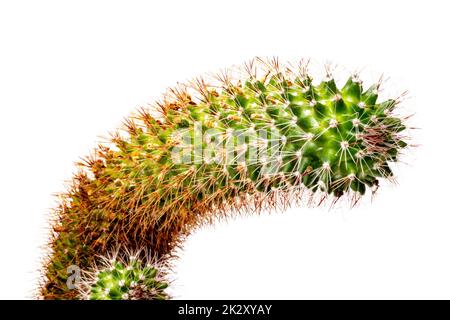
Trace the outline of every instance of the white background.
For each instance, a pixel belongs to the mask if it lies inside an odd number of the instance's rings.
[[[413,123],[422,129],[412,132],[415,141],[421,147],[409,151],[404,164],[394,167],[399,179],[396,186],[384,184],[372,204],[368,198],[358,208],[350,209],[345,204],[331,210],[325,209],[292,208],[289,212],[241,218],[200,230],[189,239],[175,267],[176,277],[171,293],[180,298],[450,298],[450,212],[448,208],[450,107],[449,102],[449,1],[160,1],[0,1],[0,298],[30,298],[38,273],[41,246],[45,244],[48,212],[56,203],[52,194],[62,190],[74,169],[73,162],[87,154],[103,135],[117,127],[129,112],[160,97],[165,88],[203,73],[240,63],[256,55],[294,58],[309,57],[319,61],[331,60],[352,70],[367,68],[389,75],[396,86],[409,90],[410,94],[402,111],[416,114]]]

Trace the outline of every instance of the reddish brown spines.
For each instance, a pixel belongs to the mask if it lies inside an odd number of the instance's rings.
[[[226,72],[220,75],[220,87],[210,86],[203,80],[196,80],[193,85],[169,90],[169,95],[152,110],[141,110],[126,121],[122,130],[111,138],[111,143],[99,146],[94,155],[79,165],[81,170],[73,180],[71,190],[62,196],[63,202],[56,212],[55,234],[50,243],[53,254],[49,257],[46,267],[47,282],[40,291],[45,298],[75,298],[77,293],[66,288],[67,266],[74,264],[84,269],[89,268],[97,255],[103,255],[120,243],[131,250],[146,247],[157,257],[168,258],[173,251],[196,226],[235,212],[254,212],[263,209],[283,208],[296,201],[318,197],[319,204],[330,194],[339,197],[353,190],[352,196],[356,202],[367,187],[377,186],[377,178],[392,176],[387,162],[396,160],[397,154],[405,145],[401,132],[404,128],[402,120],[391,115],[397,101],[389,100],[380,104],[376,103],[378,85],[363,92],[361,82],[352,79],[339,91],[331,78],[316,86],[301,64],[298,74],[274,61],[263,66],[261,76],[255,63],[246,64],[246,77],[236,80]],[[221,139],[237,140],[235,133],[243,130],[255,137],[251,130],[265,130],[269,133],[265,142],[278,140],[281,153],[257,157],[255,162],[248,161],[247,151],[253,146],[248,142],[233,143],[233,159],[243,152],[243,160],[227,163],[211,161],[203,152],[194,154],[197,146],[192,146],[189,162],[177,162],[173,150],[180,147],[180,136],[186,133],[194,138],[196,124],[201,128],[200,152],[212,144],[204,138],[208,130],[216,128]],[[264,139],[255,139],[255,146],[264,145]],[[214,157],[225,154],[215,149]],[[271,170],[265,171],[271,165]]]

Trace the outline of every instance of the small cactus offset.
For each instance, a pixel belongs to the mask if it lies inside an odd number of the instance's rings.
[[[146,262],[140,259],[138,255],[128,254],[118,260],[117,256],[108,258],[103,256],[99,258],[102,262],[102,266],[97,270],[85,272],[81,280],[81,298],[92,300],[165,300],[170,297],[163,291],[168,287],[168,283],[164,279],[163,266],[157,264],[150,261]]]
[[[379,179],[394,179],[391,167],[407,144],[405,117],[396,115],[399,98],[379,101],[380,83],[365,85],[353,74],[340,87],[328,70],[326,77],[317,83],[308,72],[306,63],[302,62],[297,68],[284,66],[275,59],[271,61],[256,59],[238,70],[226,71],[215,77],[215,84],[201,78],[168,91],[167,95],[150,110],[142,109],[127,119],[123,128],[112,136],[110,143],[100,145],[91,157],[79,164],[79,171],[55,212],[54,232],[50,244],[51,252],[45,264],[45,280],[40,294],[47,299],[70,299],[78,297],[78,292],[67,288],[67,267],[74,264],[85,270],[93,269],[97,256],[107,254],[118,242],[131,251],[144,247],[151,251],[153,259],[167,261],[189,233],[198,226],[235,213],[287,207],[290,203],[304,200],[311,205],[318,205],[330,198],[332,203],[347,197],[354,205],[368,189],[377,190]],[[121,280],[127,284],[143,267],[136,261],[127,266],[132,268],[131,278],[123,279],[116,277],[126,265],[119,261],[111,265],[113,269],[100,272],[98,281],[92,284],[89,298],[131,298],[132,294],[121,289],[105,291],[106,278],[115,289]],[[151,294],[155,298],[167,297],[161,293]],[[149,293],[140,293],[144,297],[149,297]]]

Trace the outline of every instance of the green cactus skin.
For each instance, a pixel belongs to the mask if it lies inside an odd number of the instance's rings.
[[[355,202],[370,188],[376,189],[380,178],[392,179],[391,162],[396,162],[399,154],[407,145],[406,138],[402,133],[406,127],[404,119],[395,115],[398,99],[378,101],[379,83],[363,88],[363,83],[353,76],[340,88],[331,76],[316,84],[303,65],[296,71],[283,67],[275,60],[269,63],[256,60],[245,65],[245,75],[237,80],[226,73],[221,74],[219,86],[210,85],[204,79],[195,80],[193,84],[169,90],[169,94],[151,110],[141,110],[126,121],[124,128],[112,137],[109,145],[100,145],[94,155],[80,164],[81,172],[74,177],[71,189],[62,196],[63,200],[55,212],[54,235],[50,242],[51,252],[44,269],[46,281],[41,288],[41,295],[48,299],[76,299],[77,293],[66,288],[66,268],[73,263],[86,270],[95,263],[95,256],[105,254],[118,242],[131,250],[146,246],[157,259],[169,259],[174,249],[180,246],[184,238],[196,227],[236,212],[249,212],[286,206],[293,201],[317,197],[319,205],[326,197],[335,200],[348,196]]]
[[[92,300],[165,300],[170,297],[163,291],[168,287],[168,283],[163,280],[164,274],[160,271],[159,266],[149,263],[145,263],[133,255],[130,255],[127,262],[121,261],[114,258],[110,259],[103,257],[100,259],[104,261],[102,268],[93,273],[89,271],[82,281],[81,287],[85,290],[81,296],[82,298]]]

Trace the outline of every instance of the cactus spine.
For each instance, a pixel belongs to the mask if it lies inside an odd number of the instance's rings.
[[[349,194],[354,202],[370,188],[377,188],[379,178],[393,178],[389,163],[397,161],[398,155],[407,144],[402,133],[406,127],[403,119],[395,115],[398,99],[378,101],[379,83],[364,89],[361,81],[353,75],[339,88],[331,74],[316,85],[303,63],[297,71],[280,65],[277,60],[269,61],[256,60],[244,65],[245,76],[236,79],[226,72],[218,76],[219,85],[212,85],[203,79],[198,79],[187,85],[172,89],[153,110],[141,110],[127,119],[123,128],[112,136],[110,144],[100,145],[94,155],[79,164],[81,171],[74,177],[71,189],[63,195],[63,200],[55,213],[54,233],[49,245],[52,250],[45,267],[46,281],[40,291],[44,298],[78,298],[78,292],[66,288],[66,267],[75,264],[84,269],[91,269],[97,255],[104,255],[119,242],[131,251],[143,247],[148,248],[156,259],[169,260],[172,252],[195,227],[234,212],[253,211],[283,206],[292,201],[317,197],[320,204],[327,196],[335,200]]]
[[[93,300],[165,300],[170,297],[163,291],[168,287],[168,283],[164,279],[164,266],[151,261],[151,257],[147,257],[146,261],[139,258],[140,254],[131,254],[127,252],[125,255],[119,256],[117,254],[111,257],[98,257],[101,262],[101,267],[92,271],[83,272],[80,288],[82,292],[81,298]]]

